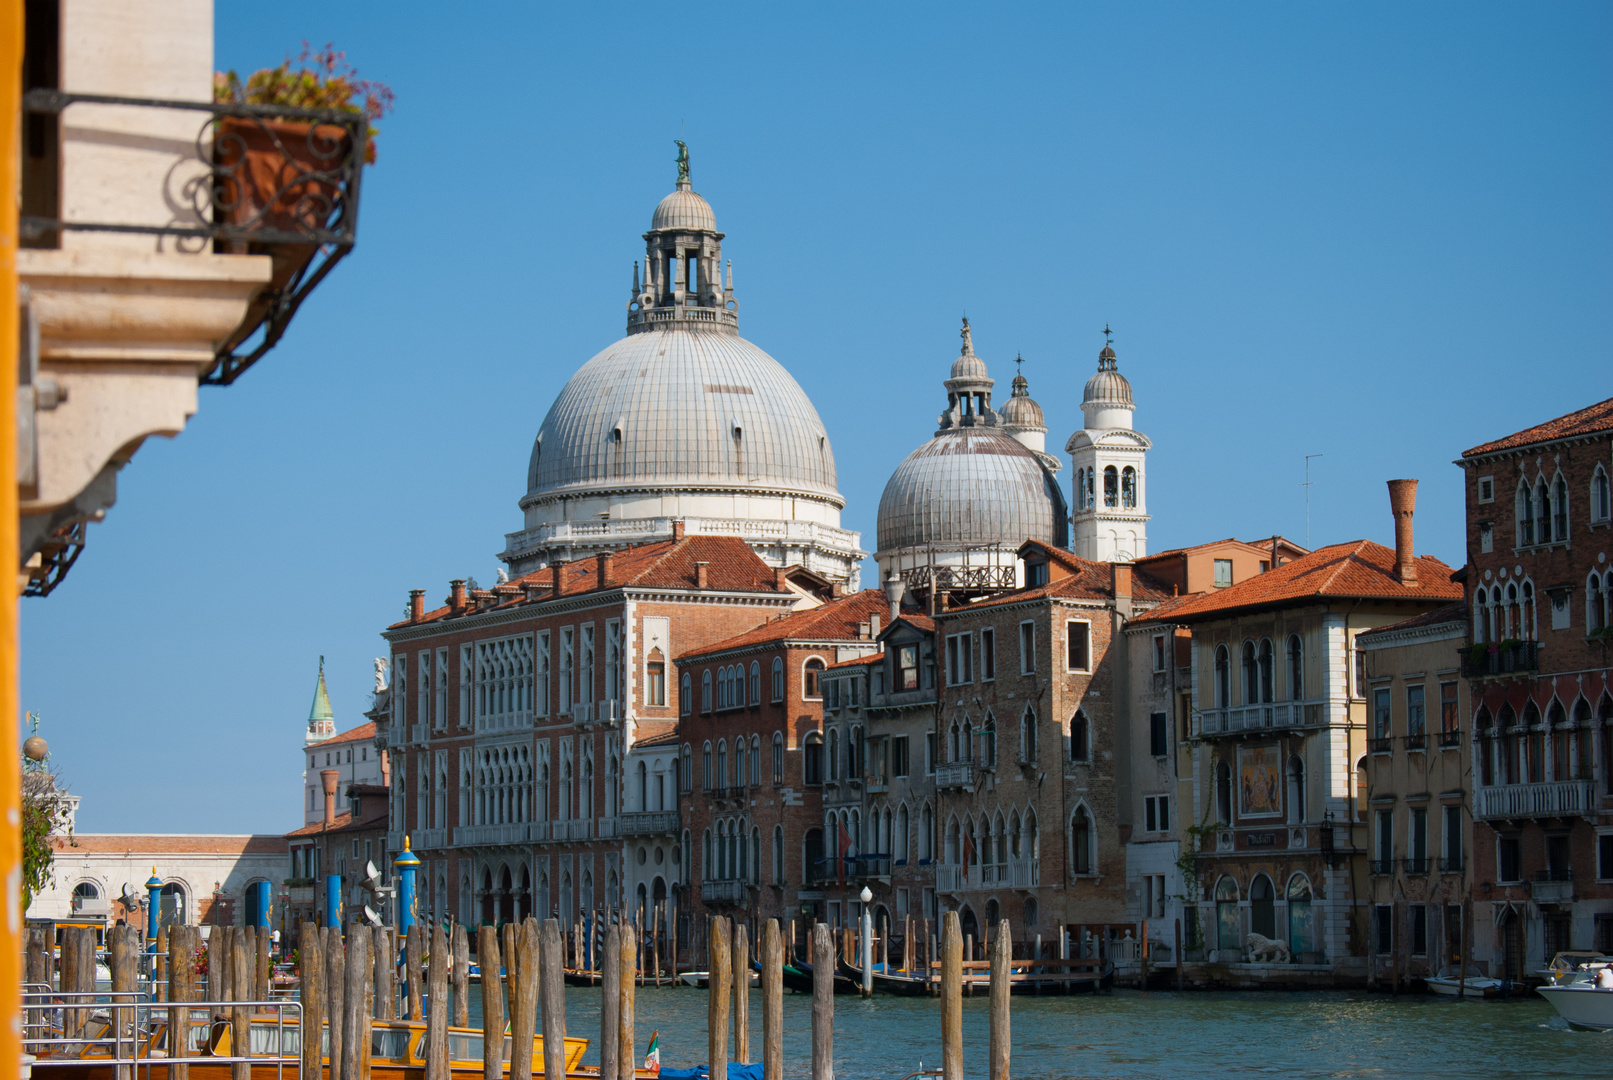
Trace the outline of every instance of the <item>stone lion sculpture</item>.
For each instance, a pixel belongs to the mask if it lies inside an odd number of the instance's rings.
[[[1250,932],[1246,937],[1246,946],[1249,962],[1256,962],[1263,958],[1279,963],[1291,963],[1291,955],[1288,947],[1283,941],[1269,938],[1257,933]]]

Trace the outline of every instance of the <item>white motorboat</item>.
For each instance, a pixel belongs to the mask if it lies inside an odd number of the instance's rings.
[[[1475,965],[1468,965],[1463,972],[1455,964],[1446,966],[1435,976],[1426,979],[1425,983],[1430,992],[1443,995],[1487,999],[1498,997],[1503,989],[1502,982],[1485,975]]]
[[[1601,1031],[1613,1030],[1613,961],[1606,957],[1598,957],[1590,962],[1578,964],[1574,969],[1558,975],[1554,983],[1536,988],[1537,992],[1544,996],[1571,1026]]]
[[[679,974],[679,978],[685,985],[701,989],[709,989],[710,976],[708,971],[690,971]],[[748,973],[749,977],[748,985],[753,988],[760,987],[759,974],[753,969]]]

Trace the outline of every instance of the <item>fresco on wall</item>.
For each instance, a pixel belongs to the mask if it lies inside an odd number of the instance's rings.
[[[1277,816],[1281,814],[1281,786],[1276,751],[1264,748],[1238,750],[1239,767],[1240,817]]]

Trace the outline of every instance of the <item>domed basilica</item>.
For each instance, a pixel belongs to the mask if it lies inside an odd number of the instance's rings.
[[[834,456],[823,423],[809,398],[785,368],[739,333],[731,262],[725,279],[715,215],[707,201],[691,189],[686,154],[680,154],[678,183],[653,212],[642,270],[635,264],[625,337],[601,351],[576,372],[550,407],[533,445],[522,506],[525,528],[509,535],[502,557],[514,575],[642,542],[672,537],[673,520],[682,520],[686,534],[740,535],[772,566],[802,565],[825,578],[856,588],[862,551],[859,534],[841,528]]]

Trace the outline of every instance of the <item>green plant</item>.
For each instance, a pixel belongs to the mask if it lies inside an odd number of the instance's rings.
[[[1613,642],[1613,625],[1609,625],[1591,631],[1586,635],[1590,640],[1606,643]]]
[[[375,122],[393,110],[395,95],[390,87],[378,81],[358,78],[358,71],[347,61],[345,52],[334,50],[332,42],[315,54],[305,39],[301,54],[294,60],[288,55],[279,67],[259,69],[243,82],[236,71],[215,73],[214,92],[216,102],[232,104],[261,104],[307,109],[330,109],[361,113],[371,121],[366,149],[366,164],[375,162]]]
[[[1490,647],[1487,643],[1473,643],[1467,647],[1467,657],[1471,665],[1479,665],[1484,663]]]
[[[76,847],[71,821],[63,815],[64,794],[58,787],[56,775],[50,771],[49,752],[36,759],[23,752],[21,758],[22,909],[25,913],[35,897],[49,882],[55,854],[52,836],[58,833],[64,834],[69,845]],[[30,731],[36,735],[40,724],[37,714],[30,712],[25,716]]]
[[[1502,640],[1497,647],[1502,654],[1508,654],[1521,647],[1524,643],[1518,639],[1508,638]]]
[[[1184,829],[1180,849],[1181,853],[1175,862],[1184,883],[1184,901],[1195,903],[1202,893],[1198,877],[1198,859],[1204,848],[1205,838],[1215,830],[1210,821],[1210,806],[1206,805],[1204,814],[1200,822]]]

